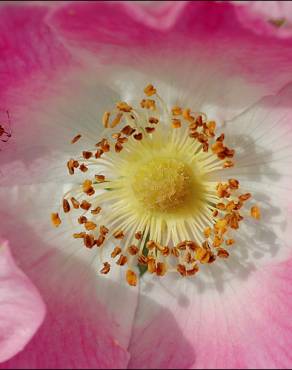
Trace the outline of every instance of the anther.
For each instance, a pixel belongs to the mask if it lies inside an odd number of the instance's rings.
[[[100,272],[103,274],[108,274],[110,270],[111,267],[109,263],[107,262],[103,263],[104,266]]]
[[[148,84],[144,90],[144,93],[149,97],[155,94],[156,94],[156,90],[152,84],[149,84],[149,86]]]
[[[75,233],[73,234],[73,238],[78,239],[83,239],[86,235],[86,233],[85,232],[81,232],[79,233]]]
[[[251,198],[251,194],[249,193],[245,193],[247,194],[243,194],[239,196],[239,200],[242,202],[246,201]]]
[[[80,171],[84,173],[88,171],[88,167],[84,164],[81,164],[79,168],[80,168]]]
[[[173,115],[176,116],[182,115],[182,108],[178,106],[173,106],[171,110]]]
[[[261,216],[260,210],[258,206],[254,206],[252,207],[250,212],[251,216],[252,217],[257,220],[258,220],[262,217]]]
[[[181,126],[181,120],[175,118],[173,119],[172,120],[172,127],[176,129],[176,128],[180,128]]]
[[[59,227],[60,223],[61,225],[61,220],[58,213],[52,213],[51,215],[51,219],[52,223],[55,227]]]
[[[115,152],[118,153],[122,151],[123,149],[123,145],[119,142],[118,141],[115,145]]]
[[[234,162],[227,160],[229,161],[225,161],[223,167],[226,168],[230,168],[234,166]]]
[[[146,132],[149,133],[153,133],[155,131],[155,127],[145,127]]]
[[[147,265],[148,269],[148,272],[151,273],[155,273],[156,271],[156,264],[154,258],[150,258],[149,256]]]
[[[156,272],[157,276],[161,276],[161,277],[165,275],[167,271],[167,268],[165,263],[158,262],[156,266]]]
[[[85,224],[87,221],[87,217],[85,216],[80,216],[78,219],[78,223],[81,224]]]
[[[118,113],[115,118],[112,122],[111,124],[111,128],[113,128],[117,126],[120,122],[122,118],[123,114],[122,113]]]
[[[139,248],[135,245],[132,245],[128,247],[128,251],[130,255],[134,256],[135,255],[139,252]]]
[[[193,265],[195,266],[191,269],[187,270],[187,276],[194,276],[199,270],[199,269],[198,265]]]
[[[142,232],[140,231],[135,233],[135,237],[137,240],[141,240],[142,238]]]
[[[122,255],[121,254],[117,262],[115,263],[120,266],[124,266],[127,262],[127,260],[128,260],[126,256]]]
[[[217,254],[218,257],[221,258],[225,259],[229,257],[229,255],[228,251],[227,251],[224,249],[218,249]]]
[[[239,181],[235,179],[230,179],[228,180],[229,186],[230,188],[236,190],[239,188]]]
[[[98,149],[95,154],[95,158],[97,159],[101,157],[103,153],[104,153],[102,149]]]
[[[121,133],[125,135],[130,136],[137,130],[129,125],[125,126],[121,131]]]
[[[99,183],[101,183],[105,181],[105,176],[103,175],[95,175],[95,180]]]
[[[67,163],[67,167],[70,175],[73,175],[74,173],[75,166],[74,165],[74,161],[75,163],[74,159],[70,159]]]
[[[193,116],[190,113],[190,109],[186,109],[184,110],[183,110],[182,114],[185,120],[190,121],[188,122],[193,122],[195,120]]]
[[[119,102],[119,104],[118,102],[116,106],[120,111],[125,112],[131,112],[132,108],[132,107],[125,102]]]
[[[110,112],[104,112],[102,119],[103,126],[106,128],[110,127],[109,126],[109,124]]]
[[[136,286],[137,284],[137,276],[135,272],[129,269],[128,269],[126,273],[126,279],[127,281],[130,286]]]
[[[102,225],[100,227],[100,234],[105,235],[107,235],[109,232],[109,230],[106,226]]]
[[[143,134],[142,133],[138,133],[133,135],[134,139],[138,141],[142,140],[143,136]]]
[[[93,155],[93,153],[89,151],[83,151],[82,154],[83,158],[86,159],[90,159]]]
[[[63,207],[64,213],[68,213],[69,212],[71,208],[69,203],[67,199],[63,199]]]
[[[87,231],[91,231],[96,229],[97,225],[93,222],[91,221],[89,221],[84,224],[84,225]]]
[[[90,203],[85,200],[83,200],[80,205],[81,208],[85,210],[89,210],[91,206],[91,203]]]
[[[184,265],[180,264],[177,265],[177,270],[181,276],[186,277],[184,276],[188,276],[187,275],[186,267]]]
[[[120,247],[116,246],[112,252],[111,254],[111,258],[115,258],[116,257],[121,253],[122,249]]]
[[[75,144],[78,140],[79,141],[82,136],[83,135],[79,134],[77,135],[71,140],[71,144]]]
[[[154,100],[150,99],[143,99],[140,103],[141,107],[145,109],[155,110],[156,108],[156,104]]]
[[[207,238],[209,238],[211,234],[211,229],[212,228],[208,227],[206,228],[205,228],[204,232],[204,236]]]
[[[114,232],[113,236],[115,237],[113,238],[119,239],[123,239],[125,235],[123,231],[121,230],[117,230],[119,231]]]
[[[99,247],[104,243],[105,239],[105,235],[101,234],[95,241],[96,246]]]
[[[94,237],[92,234],[86,234],[83,239],[84,241],[85,248],[86,247],[91,249],[94,246],[95,242]]]
[[[148,121],[150,124],[158,124],[159,123],[159,119],[154,117],[150,117]]]
[[[96,215],[100,213],[101,211],[101,207],[97,206],[99,207],[94,208],[96,209],[91,210],[91,214]]]

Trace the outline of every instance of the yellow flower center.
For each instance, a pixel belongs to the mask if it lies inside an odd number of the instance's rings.
[[[180,161],[175,159],[157,158],[149,161],[140,167],[134,176],[132,186],[135,195],[141,204],[147,209],[152,211],[169,212],[173,212],[185,204],[193,191],[192,186],[192,171],[187,165]]]

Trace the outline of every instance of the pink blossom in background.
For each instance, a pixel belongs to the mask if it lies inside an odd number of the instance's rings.
[[[21,274],[19,283],[12,284],[13,300],[19,288],[25,288],[18,310],[9,311],[0,319],[19,330],[19,335],[8,336],[7,349],[2,346],[3,329],[0,322],[0,368],[290,368],[292,363],[290,348],[292,336],[291,319],[291,233],[292,84],[292,40],[288,37],[279,37],[261,24],[260,32],[255,32],[253,6],[236,5],[228,2],[167,2],[155,7],[124,2],[108,3],[95,1],[66,3],[54,6],[36,5],[0,6],[0,96],[1,126],[10,126],[4,111],[10,112],[12,136],[5,142],[0,142],[0,204],[1,235],[7,239],[18,264],[40,293],[48,310],[42,326],[30,340],[42,320],[43,307],[35,290]],[[123,269],[113,267],[110,274],[101,277],[98,256],[91,250],[82,247],[71,238],[72,230],[51,228],[50,213],[58,208],[63,195],[76,181],[68,176],[64,164],[77,153],[69,141],[81,131],[87,143],[94,145],[102,130],[101,115],[118,101],[139,102],[140,93],[148,83],[153,83],[170,107],[176,104],[195,107],[218,122],[237,151],[236,166],[231,172],[252,194],[261,208],[262,218],[258,223],[246,222],[228,259],[202,269],[195,278],[182,278],[170,274],[162,278],[145,273],[134,289],[125,282]],[[6,246],[3,269],[0,249],[0,279],[5,279],[6,266],[14,268]],[[27,302],[26,289],[39,302],[30,307]],[[31,308],[37,309],[34,320],[27,326]],[[28,311],[21,310],[22,303]]]

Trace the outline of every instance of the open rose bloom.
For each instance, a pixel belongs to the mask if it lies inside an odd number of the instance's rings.
[[[0,250],[0,368],[289,368],[292,364],[292,285],[292,38],[254,29],[252,9],[225,2],[166,2],[158,6],[125,3],[76,2],[54,5],[10,5],[0,7],[0,104],[1,112],[0,191],[1,237],[9,241],[11,256],[6,243]]]

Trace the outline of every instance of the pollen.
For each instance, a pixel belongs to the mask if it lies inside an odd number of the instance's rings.
[[[67,227],[75,242],[90,253],[94,262],[98,260],[96,272],[102,275],[111,274],[115,268],[122,269],[126,282],[133,287],[138,285],[140,271],[161,277],[174,272],[178,278],[194,278],[199,273],[203,273],[207,265],[228,263],[229,257],[236,245],[236,235],[241,233],[241,225],[247,217],[258,221],[262,214],[258,205],[248,206],[253,200],[253,194],[246,189],[242,189],[239,180],[228,174],[236,164],[236,149],[227,147],[220,123],[208,119],[207,113],[197,111],[196,107],[190,108],[182,105],[168,106],[154,85],[148,84],[133,104],[122,100],[96,118],[104,129],[104,136],[94,138],[95,146],[86,145],[86,135],[77,134],[71,141],[73,145],[83,137],[84,148],[73,158],[68,159],[65,170],[71,176],[78,175],[77,184],[62,197],[58,210],[50,215],[53,227]]]

